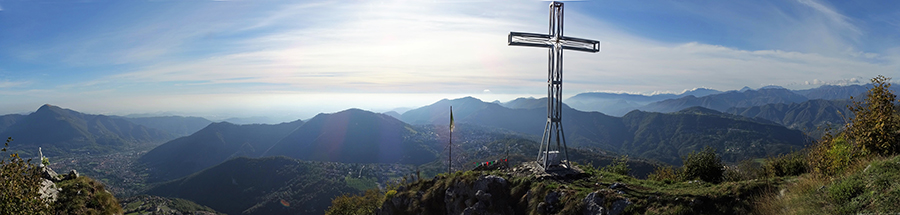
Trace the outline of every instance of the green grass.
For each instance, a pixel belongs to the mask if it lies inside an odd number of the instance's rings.
[[[761,214],[884,214],[900,212],[900,155],[888,158],[877,158],[859,161],[853,165],[846,167],[843,175],[831,177],[810,173],[802,175],[794,182],[786,187],[784,196],[779,197],[779,193],[771,193],[768,198],[756,204]]]

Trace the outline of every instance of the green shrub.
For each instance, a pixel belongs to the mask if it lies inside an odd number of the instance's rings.
[[[384,197],[384,201],[388,201],[392,198],[397,194],[397,191],[395,190],[389,190],[385,193]]]
[[[773,157],[767,158],[764,167],[767,172],[775,176],[794,176],[802,174],[808,172],[808,166],[806,160],[806,154],[801,152],[795,152],[789,154]]]
[[[655,171],[648,175],[648,179],[657,181],[661,181],[669,183],[676,181],[678,181],[678,174],[677,174],[675,169],[671,166],[666,165],[664,166],[660,166],[656,167]]]
[[[812,171],[818,173],[826,175],[833,175],[841,172],[851,165],[854,161],[863,156],[861,148],[847,141],[844,134],[840,134],[836,136],[827,135],[813,147],[811,149],[807,156],[808,166],[812,168]]]
[[[721,157],[715,154],[715,150],[712,147],[706,146],[701,152],[693,152],[682,158],[683,166],[681,173],[681,178],[686,180],[699,179],[708,182],[716,183],[721,182],[724,171],[724,165],[721,160]]]
[[[0,161],[0,213],[5,214],[50,214],[50,209],[44,200],[40,198],[39,190],[41,186],[40,169],[36,166],[30,163],[30,159],[26,161],[19,157],[17,153],[11,153],[8,160],[4,159]],[[0,150],[3,154],[7,154],[7,148],[12,140],[11,137],[6,140],[4,147]]]
[[[365,190],[365,193],[361,195],[344,194],[333,199],[328,209],[325,213],[327,215],[348,215],[371,214],[375,214],[376,210],[380,207],[382,203],[381,199],[383,199],[382,194],[376,189]],[[396,190],[391,190],[392,191],[392,196],[396,194]]]
[[[74,179],[61,182],[58,185],[62,191],[60,191],[58,198],[54,205],[57,214],[122,214],[123,210],[117,199],[109,192],[105,190],[105,186],[102,183],[85,176],[81,176]]]
[[[629,165],[627,163],[628,159],[626,154],[623,157],[617,158],[611,163],[602,169],[604,171],[621,175],[627,175],[630,171]]]

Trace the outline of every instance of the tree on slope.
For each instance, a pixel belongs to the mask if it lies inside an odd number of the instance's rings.
[[[864,152],[884,155],[893,154],[900,152],[900,126],[900,118],[895,113],[895,107],[896,95],[889,89],[891,85],[889,78],[879,75],[871,80],[874,87],[870,88],[863,101],[854,101],[850,108],[855,117],[851,121],[847,127],[849,135],[852,139]]]
[[[0,212],[7,214],[50,214],[50,209],[46,202],[40,196],[39,190],[41,186],[40,168],[35,165],[30,163],[30,159],[26,161],[19,157],[18,153],[13,153],[9,155],[9,159],[0,160],[0,192]],[[5,154],[12,139],[11,137],[6,140],[4,148],[0,149]]]

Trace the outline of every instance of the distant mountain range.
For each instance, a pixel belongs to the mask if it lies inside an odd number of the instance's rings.
[[[852,96],[859,97],[866,93],[871,84],[866,85],[858,85],[838,86],[826,85],[815,88],[803,90],[790,90],[776,86],[768,86],[755,90],[745,87],[740,90],[723,92],[700,88],[680,94],[662,94],[650,96],[633,94],[596,93],[582,93],[565,100],[566,103],[577,109],[585,111],[599,111],[614,116],[621,116],[633,110],[639,110],[657,112],[673,112],[695,106],[699,106],[719,111],[725,111],[731,108],[742,108],[782,103],[787,104],[804,102],[810,100],[847,100]],[[900,92],[900,86],[895,85],[890,88],[896,92]]]
[[[789,103],[797,103],[809,100],[803,96],[786,89],[780,88],[768,88],[766,89],[739,91],[732,91],[700,97],[690,96],[683,97],[676,99],[669,99],[649,104],[639,108],[644,111],[659,112],[665,113],[678,111],[690,107],[698,106],[719,111],[723,111],[733,107],[749,107],[770,104]]]
[[[160,130],[136,124],[122,118],[113,116],[85,114],[51,105],[43,105],[36,111],[28,115],[7,115],[0,117],[0,137],[13,137],[14,141],[10,146],[10,150],[17,150],[25,156],[37,156],[37,147],[42,147],[45,156],[54,156],[89,153],[105,153],[130,149],[151,147],[168,140],[172,138],[172,135]]]
[[[577,109],[587,111],[596,111],[615,116],[622,116],[627,113],[638,108],[654,102],[690,96],[699,97],[721,93],[721,91],[703,88],[697,88],[697,89],[686,91],[680,94],[664,94],[646,95],[622,93],[613,93],[595,92],[581,93],[563,101]]]
[[[811,139],[799,131],[786,128],[771,121],[721,113],[714,110],[697,107],[674,113],[654,113],[639,111],[633,111],[622,117],[612,117],[599,112],[584,112],[563,106],[563,126],[567,142],[570,147],[596,148],[676,164],[680,163],[680,157],[694,150],[698,150],[707,145],[717,148],[727,161],[734,162],[744,159],[788,152],[794,149],[800,149]],[[522,133],[536,137],[541,137],[546,119],[546,108],[522,109],[510,109],[494,103],[488,103],[470,97],[451,100],[442,100],[430,105],[408,111],[401,116],[404,121],[425,124],[449,124],[449,106],[453,104],[456,123],[466,123],[499,128]],[[546,98],[519,100],[518,104],[546,104]]]

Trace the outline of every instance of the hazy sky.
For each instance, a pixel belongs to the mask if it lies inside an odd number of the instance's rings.
[[[505,101],[524,96],[545,97],[547,49],[506,46],[509,31],[547,33],[548,1],[273,1],[184,1],[166,0],[90,1],[0,0],[0,114],[30,112],[47,103],[89,113],[118,114],[165,112],[214,118],[257,116],[308,118],[319,112],[333,112],[354,107],[379,111],[400,107],[418,107],[443,99],[470,95],[486,101]],[[675,92],[701,87],[723,90],[778,85],[793,89],[813,88],[823,84],[863,83],[880,73],[900,80],[900,1],[832,1],[812,0],[694,1],[666,0],[658,1],[587,1],[565,2],[565,35],[602,41],[601,53],[565,52],[564,93],[566,97],[589,91],[630,92],[634,93]]]

